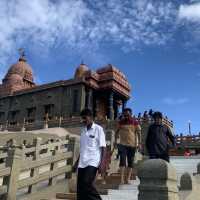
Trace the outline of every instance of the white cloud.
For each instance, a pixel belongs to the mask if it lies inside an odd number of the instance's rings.
[[[194,4],[186,5],[181,5],[179,11],[179,18],[181,19],[185,19],[190,21],[199,22],[200,22],[200,3],[192,3]]]
[[[190,4],[182,4],[179,8],[178,19],[180,27],[183,31],[182,31],[184,38],[183,44],[187,49],[188,50],[192,52],[199,52],[200,38],[200,1],[198,0],[193,0],[195,1],[191,1]]]
[[[0,62],[1,66],[0,73],[0,77],[5,70],[7,62],[13,55],[16,55],[16,49],[23,47],[30,49],[33,51],[37,50],[42,53],[48,53],[50,48],[59,48],[63,51],[73,51],[78,54],[89,50],[93,51],[103,43],[110,42],[108,43],[120,44],[122,49],[134,50],[146,45],[162,45],[171,39],[175,25],[174,21],[176,18],[177,11],[173,3],[169,1],[141,0],[86,0],[33,0],[29,1],[23,0],[0,0]]]
[[[190,101],[189,100],[188,98],[177,98],[177,99],[169,97],[167,97],[163,99],[163,103],[169,105],[179,105],[184,104]]]

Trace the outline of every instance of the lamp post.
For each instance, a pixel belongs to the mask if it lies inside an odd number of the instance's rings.
[[[188,126],[189,134],[191,137],[191,122],[192,121],[188,120]]]

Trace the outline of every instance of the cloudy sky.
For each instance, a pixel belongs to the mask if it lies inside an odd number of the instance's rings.
[[[83,60],[92,70],[110,63],[116,66],[125,73],[132,86],[132,98],[129,103],[136,113],[152,108],[155,110],[160,110],[175,122],[176,132],[187,133],[188,119],[192,124],[192,132],[196,133],[200,131],[200,0],[87,0],[0,0],[0,80],[2,78],[11,64],[16,62],[18,55],[17,49],[21,47],[25,48],[28,61],[31,65],[34,71],[36,83],[40,84],[58,80],[71,78],[76,67]]]

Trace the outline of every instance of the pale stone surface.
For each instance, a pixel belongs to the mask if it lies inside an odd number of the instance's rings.
[[[176,169],[178,180],[180,180],[181,175],[185,173],[185,172],[189,172],[187,173],[191,174],[195,173],[197,169],[197,165],[199,162],[200,157],[199,156],[195,157],[185,158],[187,157],[182,157],[178,156],[180,157],[172,157],[170,158],[170,162]]]

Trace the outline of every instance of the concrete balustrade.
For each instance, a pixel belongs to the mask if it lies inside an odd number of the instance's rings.
[[[45,195],[45,197],[50,196],[60,191],[67,191],[68,183],[67,179],[71,178],[71,169],[73,161],[74,144],[75,142],[74,138],[67,138],[62,140],[50,141],[43,143],[42,138],[36,138],[31,145],[16,145],[16,142],[11,139],[7,145],[1,148],[0,159],[1,159],[0,170],[1,183],[3,179],[3,184],[0,185],[0,199],[3,200],[30,199],[28,200],[42,199]],[[47,182],[46,186],[44,187],[44,182]],[[41,188],[40,185],[43,185]]]

